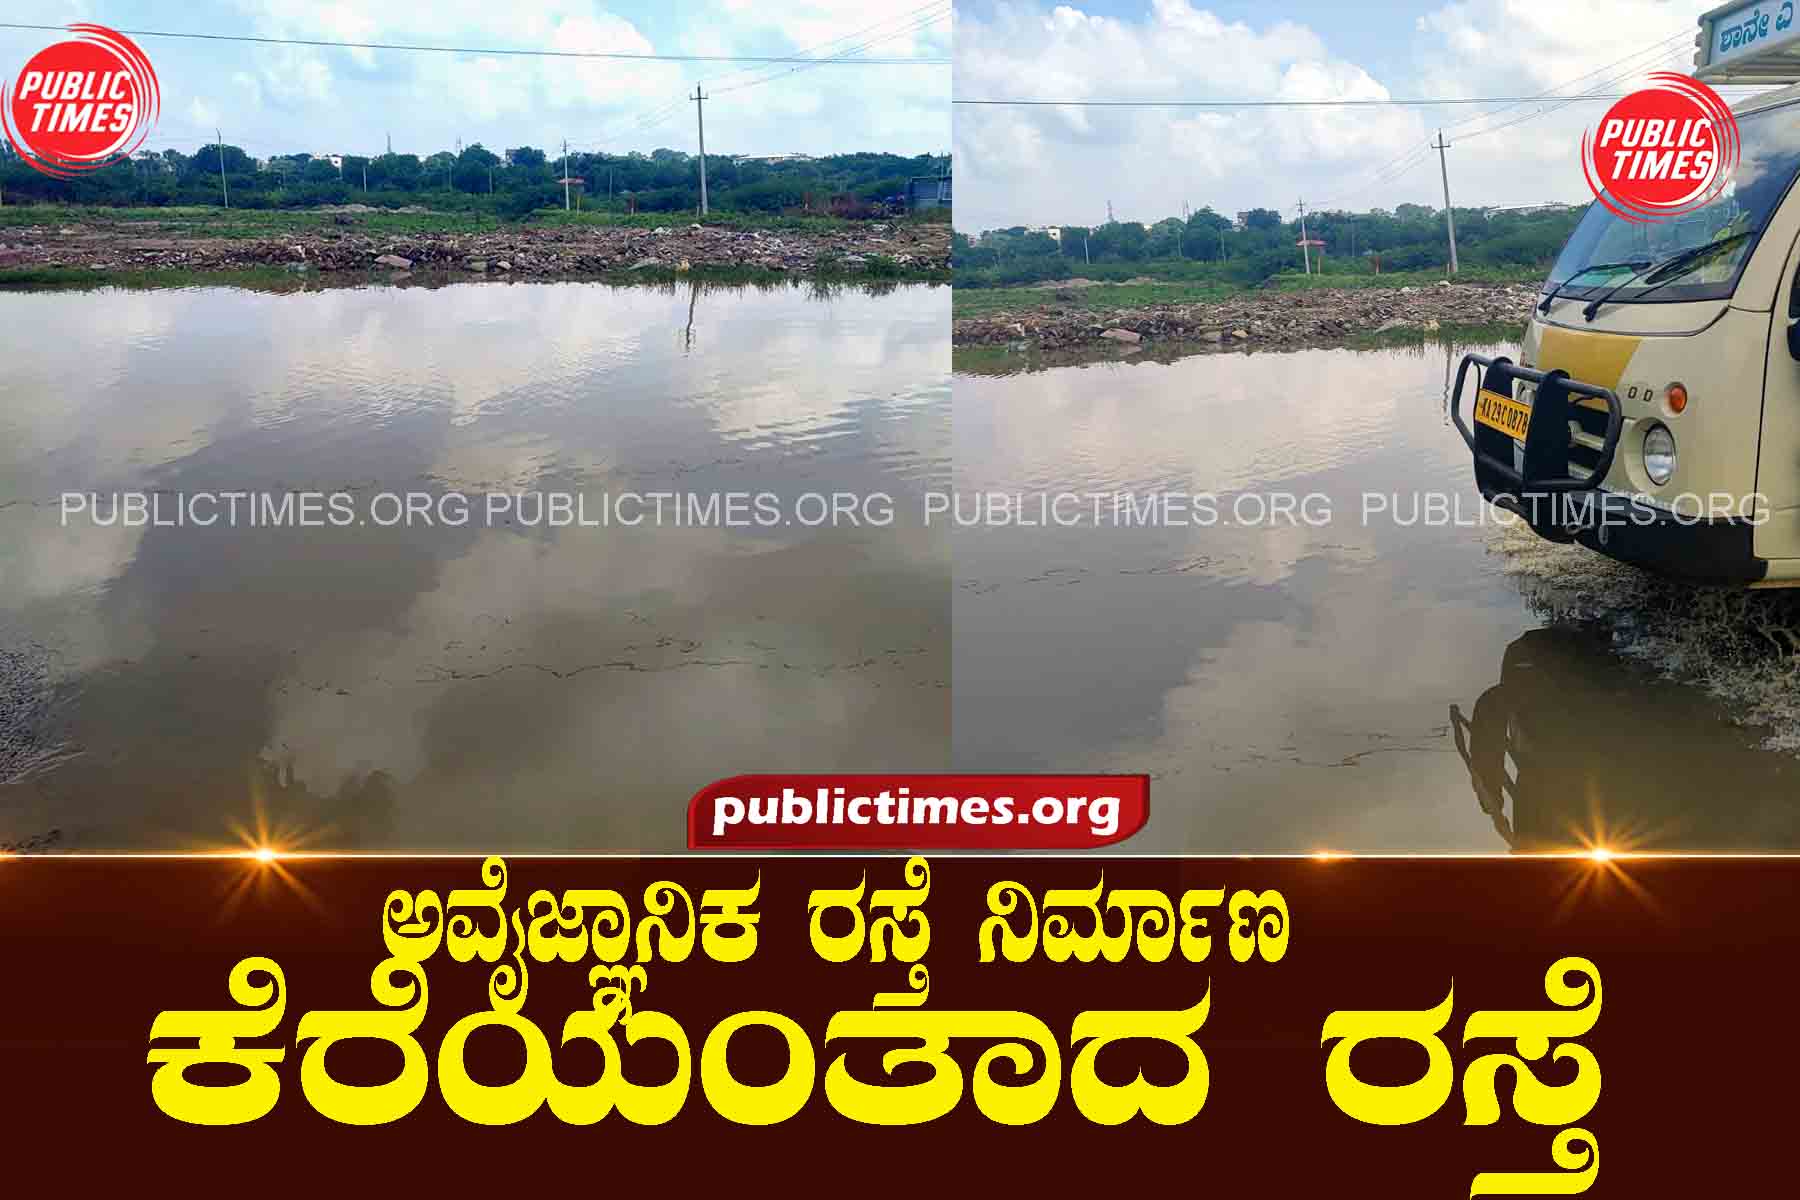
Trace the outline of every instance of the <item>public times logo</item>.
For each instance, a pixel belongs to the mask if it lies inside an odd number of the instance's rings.
[[[1621,98],[1608,110],[1596,128],[1583,134],[1582,166],[1596,198],[1616,215],[1633,222],[1659,221],[1686,214],[1706,204],[1722,192],[1737,166],[1740,150],[1737,124],[1728,106],[1711,88],[1688,76],[1667,72],[1652,73],[1649,86]]]
[[[69,28],[74,37],[47,47],[30,59],[11,84],[0,92],[0,119],[15,150],[33,167],[46,174],[62,179],[97,170],[130,156],[142,145],[159,116],[160,92],[156,73],[142,50],[122,34],[95,24],[73,24]]]

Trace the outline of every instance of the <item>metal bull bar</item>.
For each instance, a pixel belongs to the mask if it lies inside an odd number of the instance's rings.
[[[1474,457],[1478,487],[1490,500],[1502,495],[1516,500],[1528,496],[1597,490],[1611,469],[1624,424],[1621,403],[1613,390],[1572,379],[1564,370],[1541,371],[1516,365],[1505,357],[1488,358],[1470,352],[1461,361],[1451,399],[1451,418]],[[1522,470],[1514,467],[1514,439],[1505,432],[1477,422],[1473,428],[1462,418],[1461,402],[1466,376],[1473,366],[1482,370],[1477,388],[1512,397],[1516,380],[1536,385],[1524,446]],[[1607,425],[1597,462],[1586,479],[1574,476],[1569,470],[1570,410],[1580,396],[1602,399],[1607,407]]]

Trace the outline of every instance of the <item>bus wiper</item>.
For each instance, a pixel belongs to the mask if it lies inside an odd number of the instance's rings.
[[[1621,289],[1641,279],[1646,282],[1658,276],[1667,274],[1667,278],[1650,288],[1645,289],[1645,294],[1680,276],[1685,270],[1716,253],[1756,235],[1760,230],[1744,230],[1726,237],[1681,251],[1630,275],[1588,303],[1582,311],[1586,320],[1593,321],[1602,305]]]
[[[1618,262],[1590,263],[1574,272],[1558,283],[1546,296],[1537,308],[1540,313],[1547,313],[1555,298],[1571,283],[1580,276],[1598,271],[1624,269],[1640,270],[1650,265],[1650,260],[1627,260]]]

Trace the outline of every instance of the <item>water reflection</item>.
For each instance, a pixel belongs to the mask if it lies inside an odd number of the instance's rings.
[[[511,284],[435,289],[333,289],[281,296],[219,290],[0,296],[7,366],[0,389],[0,644],[54,667],[34,689],[55,721],[33,737],[67,751],[0,786],[0,844],[57,834],[73,849],[216,846],[259,824],[318,847],[667,849],[681,844],[686,796],[713,777],[751,770],[943,766],[949,738],[948,547],[914,519],[919,491],[948,481],[947,289],[913,285],[878,289]],[[390,491],[769,492],[783,498],[849,488],[889,491],[900,517],[892,528],[451,527],[198,528],[61,526],[60,492]]]
[[[1223,518],[1211,525],[959,528],[954,531],[955,764],[963,770],[1113,770],[1150,772],[1157,801],[1136,849],[1202,853],[1496,850],[1490,815],[1470,800],[1470,777],[1447,714],[1492,686],[1494,665],[1544,622],[1490,546],[1465,447],[1446,417],[1445,390],[1465,349],[1512,354],[1516,348],[1431,343],[1372,351],[1220,352],[1160,362],[1138,355],[1049,369],[956,375],[955,474],[959,491],[1214,494]],[[1598,779],[1613,769],[1601,816],[1664,845],[1791,845],[1778,783],[1792,780],[1790,760],[1756,749],[1754,734],[1732,728],[1695,688],[1653,681],[1603,645],[1567,666],[1570,694],[1610,697],[1605,703],[1561,702],[1547,687],[1539,723],[1565,734],[1582,768],[1565,759],[1537,775],[1538,812],[1505,818],[1525,845],[1568,844]],[[1332,516],[1323,522],[1233,519],[1233,500],[1279,492],[1329,497]],[[1720,779],[1757,781],[1757,814],[1720,804],[1697,822],[1657,810],[1683,794],[1717,797]],[[1411,498],[1420,493],[1449,497],[1446,520],[1426,520]],[[1694,769],[1674,769],[1695,729]],[[1663,764],[1639,780],[1634,755]],[[1662,796],[1631,809],[1628,796]]]
[[[1467,713],[1457,704],[1450,709],[1454,738],[1477,803],[1505,845],[1520,851],[1588,849],[1688,851],[1782,850],[1800,846],[1800,763],[1791,756],[1759,749],[1760,734],[1732,723],[1722,707],[1702,694],[1621,662],[1605,638],[1585,629],[1546,628],[1528,631],[1506,647],[1498,681],[1481,693]]]

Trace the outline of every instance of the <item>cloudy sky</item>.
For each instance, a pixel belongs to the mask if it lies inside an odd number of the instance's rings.
[[[736,153],[891,151],[908,155],[949,150],[949,66],[830,66],[804,70],[724,64],[633,63],[198,42],[144,37],[138,41],[156,66],[163,91],[162,117],[150,147],[190,150],[213,139],[214,126],[255,156],[287,152],[380,153],[390,133],[395,151],[429,153],[461,139],[498,149],[523,144],[607,150],[695,149],[694,105],[682,101],[700,78],[717,100],[705,106],[709,150]],[[828,55],[876,39],[863,53],[883,57],[949,57],[949,0],[818,0],[600,3],[596,0],[133,0],[5,0],[0,21],[60,25],[85,20],[123,29],[188,31],[312,39],[675,54]],[[29,56],[56,39],[55,34],[0,29],[0,73],[11,79]]]
[[[1250,0],[1086,0],[1054,5],[1015,0],[957,0],[954,95],[968,98],[1267,99],[1500,97],[1626,89],[1648,69],[1691,71],[1696,18],[1718,0],[1480,0],[1457,3],[1345,3],[1340,0],[1290,0],[1278,6]],[[1109,199],[1119,220],[1152,221],[1178,212],[1184,201],[1228,214],[1257,205],[1291,212],[1302,196],[1310,207],[1389,208],[1404,201],[1442,206],[1438,154],[1425,148],[1440,124],[1446,129],[1453,201],[1460,205],[1586,200],[1577,154],[1582,129],[1607,107],[1583,102],[1539,115],[1540,103],[1412,109],[1237,110],[956,107],[957,226],[968,231],[1021,224],[1085,224],[1105,220]]]

